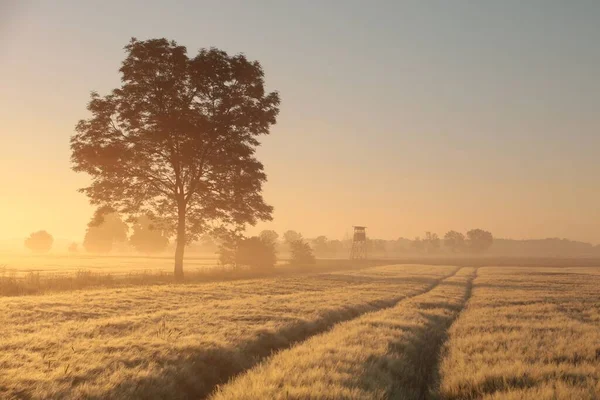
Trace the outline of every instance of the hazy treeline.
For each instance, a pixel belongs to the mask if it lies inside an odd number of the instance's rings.
[[[522,240],[494,238],[491,233],[477,228],[464,234],[456,231],[450,231],[442,236],[431,232],[412,239],[401,237],[391,240],[387,239],[367,238],[368,257],[399,257],[410,255],[484,254],[498,256],[600,256],[600,245],[566,239],[554,238]],[[170,254],[174,249],[174,245],[146,216],[128,224],[115,213],[106,215],[100,223],[95,215],[91,220],[81,243],[72,243],[65,249],[54,248],[60,251],[67,250],[72,253],[84,252],[95,254],[122,254],[133,253],[153,255]],[[257,235],[245,238],[238,237],[236,246],[244,242],[242,246],[242,258],[253,258],[269,265],[276,263],[277,258],[290,259],[294,250],[292,244],[296,241],[295,251],[313,255],[319,258],[345,258],[349,256],[352,243],[352,238],[331,239],[323,235],[311,238],[304,238],[301,233],[293,230],[284,231],[281,235],[272,230],[264,230]],[[226,240],[205,235],[187,245],[187,252],[191,254],[220,257],[223,264],[237,264],[230,248],[228,255]],[[35,252],[44,253],[53,248],[53,237],[47,231],[39,231],[31,234],[25,241],[25,247]],[[266,243],[267,250],[260,254],[262,244]],[[302,251],[299,246],[305,246]]]

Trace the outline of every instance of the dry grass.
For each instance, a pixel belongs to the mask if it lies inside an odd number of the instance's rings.
[[[9,268],[0,264],[0,296],[17,296],[95,288],[124,288],[143,285],[162,285],[176,282],[171,269],[167,271],[155,265],[147,269],[143,269],[149,259],[156,263],[156,259],[148,257],[92,257],[92,260],[99,261],[99,265],[92,269],[85,269],[73,270],[73,264],[67,264],[62,269],[52,267],[48,265],[44,269],[26,268],[22,265],[18,268]],[[385,265],[383,261],[363,261],[359,262],[347,260],[318,260],[315,265],[305,265],[293,266],[285,264],[276,266],[274,269],[256,270],[245,268],[215,267],[207,265],[201,268],[192,269],[195,264],[186,265],[185,282],[190,283],[225,281],[296,274],[300,272],[308,273],[333,271],[342,269],[363,268],[368,266]],[[102,258],[120,260],[127,259],[136,267],[129,270],[120,267],[111,269],[102,265],[107,261]],[[160,262],[164,265],[165,259],[159,257]],[[83,264],[88,268],[92,262]],[[201,259],[202,263],[207,260]]]
[[[481,268],[468,307],[452,327],[441,366],[441,397],[447,399],[600,399],[600,274],[598,269],[541,269],[503,268]]]
[[[275,350],[284,348],[328,329],[337,322],[353,319],[363,313],[391,306],[406,297],[423,292],[457,269],[452,267],[392,266],[345,272],[205,284],[167,285],[68,292],[42,296],[0,297],[0,398],[198,398],[209,394],[216,385],[251,367]]]
[[[417,399],[425,397],[435,380],[438,351],[443,342],[448,327],[461,310],[469,294],[471,281],[476,271],[472,268],[463,268],[454,276],[446,279],[433,289],[423,294],[402,301],[392,308],[366,314],[359,318],[338,325],[330,331],[312,338],[288,350],[280,352],[262,364],[224,386],[213,396],[213,400],[236,399],[383,399],[391,398],[406,399]]]

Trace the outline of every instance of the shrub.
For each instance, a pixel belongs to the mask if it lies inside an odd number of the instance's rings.
[[[40,253],[44,253],[48,252],[51,248],[54,240],[52,236],[47,231],[42,230],[37,232],[32,233],[25,241],[25,247],[35,252]]]
[[[237,247],[235,255],[235,261],[236,265],[248,266],[253,269],[258,269],[262,270],[267,269],[271,269],[275,266],[276,260],[275,247],[273,242],[257,237],[251,237],[240,241]]]

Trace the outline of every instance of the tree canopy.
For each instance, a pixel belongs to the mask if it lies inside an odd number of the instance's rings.
[[[124,244],[127,242],[128,227],[118,214],[110,209],[104,208],[96,210],[88,225],[84,239],[83,246],[87,252],[96,253],[108,253],[113,249],[114,245],[119,243]]]
[[[138,251],[147,254],[159,253],[165,250],[169,242],[168,238],[160,228],[159,226],[155,225],[152,219],[147,216],[141,216],[133,223],[133,232],[129,240],[130,244]]]
[[[127,55],[120,68],[121,85],[105,97],[93,92],[88,107],[91,117],[80,121],[71,140],[73,170],[91,175],[91,185],[81,189],[94,205],[107,206],[124,215],[135,217],[149,214],[168,236],[176,235],[175,276],[183,279],[183,259],[185,244],[210,231],[226,231],[271,218],[272,208],[262,199],[262,186],[266,179],[262,164],[255,158],[255,149],[259,145],[258,136],[268,134],[271,125],[275,124],[280,102],[278,92],[265,92],[263,69],[258,61],[250,61],[242,54],[232,56],[216,48],[202,49],[193,57],[188,57],[186,48],[166,39],[138,40],[134,38],[125,48]]]
[[[52,236],[46,230],[42,230],[33,233],[26,239],[24,243],[27,248],[34,252],[39,253],[44,253],[48,252],[51,248],[54,240]]]

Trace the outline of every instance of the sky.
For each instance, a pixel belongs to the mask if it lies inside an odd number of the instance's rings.
[[[563,1],[327,1],[27,1],[0,0],[0,239],[21,238],[43,228],[57,237],[81,241],[93,210],[77,188],[87,185],[87,176],[71,171],[69,141],[78,120],[89,116],[85,108],[93,89],[104,95],[119,85],[118,67],[125,56],[123,48],[132,36],[141,39],[165,37],[186,46],[191,55],[201,48],[215,46],[233,54],[241,52],[263,64],[268,89],[281,92],[281,114],[269,137],[264,137],[258,153],[269,179],[264,191],[265,200],[275,207],[274,220],[251,229],[298,230],[306,237],[342,238],[355,225],[366,225],[369,236],[388,239],[423,235],[426,230],[443,234],[449,230],[487,229],[497,237],[526,238],[563,237],[600,244],[600,2],[595,0]]]

